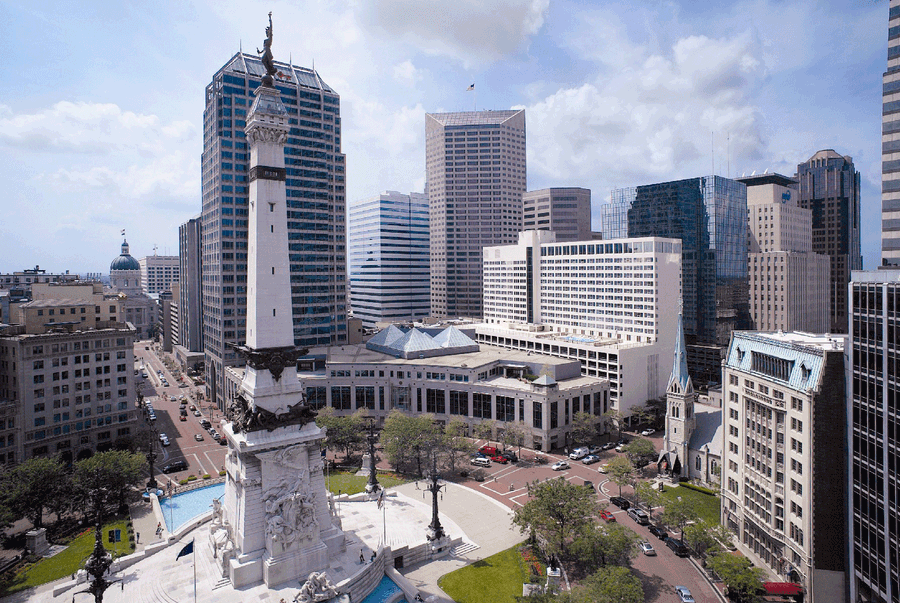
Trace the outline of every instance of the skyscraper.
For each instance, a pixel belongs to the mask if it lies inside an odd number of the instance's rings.
[[[201,323],[201,241],[200,215],[190,219],[179,227],[179,251],[180,285],[177,289],[178,293],[177,299],[179,316],[178,325],[178,344],[193,352],[203,351]]]
[[[346,342],[345,158],[341,151],[340,96],[312,70],[276,61],[275,85],[288,112],[289,130],[284,148],[286,193],[288,205],[287,222],[294,339],[297,345],[320,345]],[[222,408],[226,402],[222,397],[223,367],[240,363],[230,345],[243,343],[246,333],[248,230],[248,184],[254,176],[249,167],[249,149],[243,132],[254,89],[258,88],[265,70],[258,57],[238,52],[215,74],[206,88],[206,104],[204,112],[204,148],[202,158],[202,313],[208,395]]]
[[[900,96],[896,93],[900,92],[900,0],[890,0],[888,34],[887,68],[883,75],[882,164],[882,264],[887,265],[900,266]]]
[[[799,181],[799,205],[812,211],[812,225],[813,231],[812,252],[828,255],[830,259],[830,331],[834,333],[847,333],[847,293],[851,272],[862,268],[860,233],[860,174],[855,170],[852,157],[840,155],[829,149],[817,152],[809,161],[798,165],[796,177]]]
[[[430,203],[431,311],[434,317],[482,317],[482,247],[515,243],[522,226],[522,195],[526,189],[525,110],[505,110],[435,114],[426,114],[426,190]]]
[[[718,175],[614,190],[610,193],[612,202],[603,208],[603,239],[625,236],[629,238],[653,236],[674,238],[682,240],[682,282],[683,322],[688,351],[688,364],[692,379],[699,385],[720,380],[721,358],[733,330],[749,328],[748,253],[747,194],[745,184]]]
[[[898,493],[898,468],[900,464],[900,416],[898,410],[900,401],[900,269],[852,272],[849,301],[849,367],[846,392],[849,433],[849,535],[851,562],[850,601],[894,602],[900,599],[900,554],[899,535],[900,497]]]
[[[348,244],[350,291],[350,304],[355,318],[361,319],[364,326],[370,328],[381,322],[397,322],[417,320],[430,316],[429,245],[429,210],[427,197],[421,193],[404,194],[394,191],[387,191],[382,194],[351,203],[348,222]]]
[[[526,192],[523,196],[523,230],[550,230],[556,233],[556,242],[577,241],[584,241],[592,239],[591,226],[591,190],[577,187],[556,187]]]
[[[165,256],[153,255],[138,259],[141,269],[141,284],[143,291],[147,294],[158,294],[167,291],[171,291],[171,284],[179,280],[179,256]]]

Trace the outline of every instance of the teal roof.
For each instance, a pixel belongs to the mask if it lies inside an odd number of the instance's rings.
[[[764,333],[744,332],[734,332],[726,357],[726,366],[744,372],[761,374],[767,378],[783,382],[791,388],[799,391],[817,390],[824,366],[824,351],[813,343],[806,345],[800,342],[780,340],[778,335],[768,336]],[[784,361],[780,366],[783,370],[777,371],[765,370],[766,357]],[[755,367],[753,360],[754,353],[765,355],[759,359],[763,367]]]
[[[686,353],[686,346],[684,334],[682,315],[679,313],[677,325],[676,340],[673,363],[673,367],[668,384],[668,388],[671,388],[673,384],[677,384],[680,392],[688,392],[693,390],[691,380],[688,373]]]
[[[129,270],[141,271],[140,263],[130,255],[127,241],[123,241],[121,254],[110,263],[110,271]]]

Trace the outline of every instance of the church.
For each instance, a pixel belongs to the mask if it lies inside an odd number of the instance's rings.
[[[682,318],[679,313],[673,367],[666,391],[667,409],[664,441],[657,465],[660,472],[668,475],[673,479],[683,479],[696,480],[706,486],[718,486],[720,480],[723,439],[722,412],[721,404],[700,403],[698,394],[694,389],[687,367],[686,348]]]

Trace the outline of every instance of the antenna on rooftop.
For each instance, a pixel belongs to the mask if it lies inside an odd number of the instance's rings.
[[[154,256],[156,256],[157,255],[157,251],[158,247],[155,243],[153,247]]]

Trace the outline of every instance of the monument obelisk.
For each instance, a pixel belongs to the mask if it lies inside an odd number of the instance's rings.
[[[210,538],[216,560],[235,588],[263,580],[271,587],[328,568],[330,558],[346,545],[329,505],[320,452],[324,432],[314,424],[315,412],[306,405],[297,377],[296,359],[307,351],[294,345],[291,305],[284,156],[284,145],[289,129],[287,111],[274,84],[275,67],[272,56],[272,24],[270,15],[261,59],[266,71],[246,120],[245,134],[250,151],[248,277],[246,344],[235,348],[247,361],[240,389],[229,409],[228,418],[222,427],[229,446],[226,462],[226,484],[223,505],[216,506]]]

